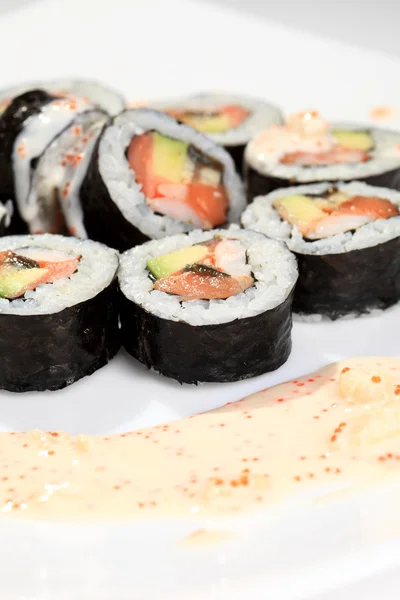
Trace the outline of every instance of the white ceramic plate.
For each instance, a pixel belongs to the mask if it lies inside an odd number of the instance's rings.
[[[397,564],[400,547],[400,521],[396,520],[397,489],[383,489],[350,497],[339,504],[311,508],[305,497],[283,505],[274,520],[271,513],[218,521],[164,521],[110,525],[66,525],[0,521],[0,593],[6,600],[120,600],[234,598],[302,598],[335,588]],[[399,118],[389,126],[400,126],[399,60],[320,40],[208,4],[197,5],[187,0],[114,0],[110,3],[75,0],[48,0],[3,17],[0,23],[0,49],[3,86],[27,80],[73,75],[100,79],[125,92],[130,101],[208,89],[222,89],[264,96],[290,110],[317,106],[327,117],[365,121],[372,106],[385,103],[398,108]],[[293,352],[287,364],[275,373],[242,383],[193,387],[182,386],[147,371],[122,353],[103,370],[61,392],[20,395],[0,393],[0,428],[7,431],[37,427],[95,434],[123,431],[203,411],[315,369],[331,361],[353,355],[400,355],[398,336],[399,306],[380,315],[332,323],[294,323]],[[201,526],[235,533],[229,541],[214,547],[191,549],[178,543],[186,534]]]

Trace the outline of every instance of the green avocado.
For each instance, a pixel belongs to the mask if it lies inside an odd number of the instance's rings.
[[[364,151],[366,152],[374,148],[374,141],[371,134],[367,131],[336,130],[333,130],[332,133],[339,143],[348,149]]]
[[[13,299],[21,296],[33,283],[41,281],[43,276],[47,273],[48,269],[38,268],[33,268],[10,272],[6,272],[0,275],[0,297]]]
[[[188,266],[198,262],[205,258],[209,251],[206,246],[198,245],[193,245],[195,246],[186,247],[176,251],[148,260],[146,264],[148,270],[155,279],[160,279],[168,276]]]
[[[153,134],[153,143],[152,164],[154,176],[162,178],[170,182],[181,182],[186,160],[188,148],[188,144],[182,141],[171,138],[155,132]]]
[[[304,195],[294,194],[289,196],[275,200],[274,205],[280,216],[290,223],[295,224],[299,222],[308,223],[321,218],[326,215],[325,214],[312,199]]]

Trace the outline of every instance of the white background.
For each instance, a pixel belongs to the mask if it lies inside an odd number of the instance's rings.
[[[92,0],[32,0],[21,8],[22,0],[12,0],[13,11],[0,13],[1,80],[4,86],[24,80],[73,75],[102,79],[125,92],[130,100],[209,89],[227,89],[266,97],[290,110],[318,106],[328,117],[364,121],[375,104],[391,104],[400,112],[400,61],[396,55],[398,2],[338,2],[333,3],[284,1],[273,3],[241,2],[249,12],[228,12],[218,3],[183,0]],[[169,546],[171,530],[168,524],[148,525],[152,536],[143,551],[140,532],[147,528],[130,525],[104,530],[72,527],[65,529],[0,524],[0,597],[9,600],[149,600],[146,585],[159,592],[152,597],[187,599],[193,577],[199,598],[274,598],[292,598],[323,590],[396,564],[399,556],[395,525],[398,505],[378,515],[373,504],[362,497],[338,507],[299,518],[294,513],[287,522],[264,533],[261,527],[235,546],[211,552],[208,559],[196,552],[190,557]],[[296,324],[293,331],[294,347],[290,361],[276,373],[231,386],[182,387],[146,372],[122,355],[95,375],[60,393],[18,397],[0,393],[0,425],[1,429],[37,427],[93,432],[116,431],[200,411],[305,372],[344,356],[368,354],[400,355],[397,336],[400,308],[396,308],[383,315],[333,324]],[[335,592],[335,598],[399,598],[396,571],[361,586]],[[160,571],[157,552],[165,548],[173,565]],[[390,50],[394,56],[377,55],[372,49]],[[243,551],[246,561],[240,570],[236,567]],[[183,526],[173,525],[174,540]],[[252,526],[244,519],[240,524],[250,532]],[[346,46],[329,38],[351,42]],[[400,126],[400,115],[393,124]],[[333,542],[326,542],[328,532]]]

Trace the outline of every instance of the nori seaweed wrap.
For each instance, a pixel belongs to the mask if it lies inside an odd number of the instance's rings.
[[[371,186],[364,183],[355,183],[333,185],[326,183],[280,189],[255,199],[242,215],[242,223],[244,227],[261,232],[270,237],[284,241],[297,258],[299,273],[293,304],[294,312],[306,315],[321,314],[333,320],[346,315],[366,313],[374,309],[384,309],[400,301],[400,192]]]
[[[95,242],[45,234],[34,236],[15,236],[5,237],[0,240],[0,352],[2,359],[2,368],[0,374],[0,389],[16,392],[39,391],[61,389],[104,366],[117,352],[120,346],[118,322],[116,270],[118,266],[118,257],[115,251]]]
[[[163,240],[150,242],[122,254],[119,275],[121,314],[122,342],[128,352],[146,366],[182,383],[213,382],[231,382],[257,376],[276,369],[286,362],[291,350],[291,333],[292,323],[291,308],[294,288],[298,273],[295,259],[282,243],[270,240],[255,232],[244,231],[232,226],[227,230],[215,230],[211,232],[195,231],[186,235],[171,236]],[[157,265],[159,255],[166,252],[168,256],[179,256],[188,252],[197,254],[204,246],[237,241],[242,245],[251,279],[245,290],[225,299],[195,300],[161,291],[166,279],[154,280],[153,273],[157,273],[152,264]],[[182,269],[183,276],[202,269],[197,264]],[[164,256],[160,262],[163,270],[166,263]],[[219,276],[226,282],[227,272]],[[201,267],[206,271],[211,271],[210,267]],[[218,259],[224,261],[223,253]]]

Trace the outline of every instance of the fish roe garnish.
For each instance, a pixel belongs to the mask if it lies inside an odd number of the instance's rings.
[[[380,383],[381,381],[381,377],[379,376],[372,376],[371,379],[372,382],[375,383]]]
[[[350,369],[349,367],[348,367],[346,367],[342,369],[341,373],[343,373],[343,374],[351,370]]]

